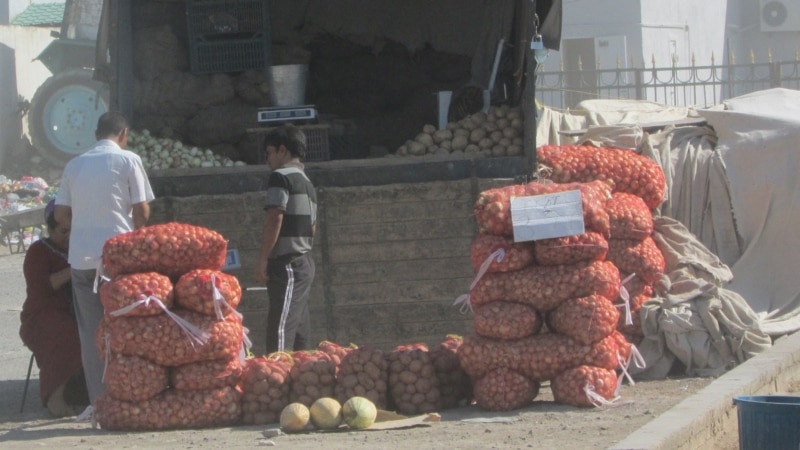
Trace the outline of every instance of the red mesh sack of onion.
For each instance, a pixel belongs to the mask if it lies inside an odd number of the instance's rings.
[[[109,238],[103,245],[102,260],[106,271],[113,277],[121,274],[145,272],[157,272],[176,279],[190,270],[201,268],[218,270],[224,266],[227,252],[227,242],[219,233],[204,227],[174,222],[170,223],[151,225]]]

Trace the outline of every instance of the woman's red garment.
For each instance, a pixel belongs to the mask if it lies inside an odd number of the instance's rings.
[[[39,369],[40,391],[41,400],[45,403],[52,392],[60,385],[82,374],[82,366],[78,330],[71,303],[71,284],[68,283],[57,290],[53,289],[50,280],[50,275],[68,267],[66,256],[54,247],[46,240],[39,240],[30,245],[25,256],[23,270],[27,286],[27,297],[22,307],[20,333],[23,343],[33,352]]]

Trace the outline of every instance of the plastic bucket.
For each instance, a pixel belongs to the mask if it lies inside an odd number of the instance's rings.
[[[764,396],[742,396],[734,397],[733,402],[737,407],[740,450],[757,450],[768,449],[773,450],[788,449],[797,450],[800,445],[800,396],[766,395]]]
[[[294,64],[292,65],[277,65],[269,67],[268,71],[269,89],[269,93],[272,106],[284,107],[305,105],[305,93],[308,74],[308,65],[304,64]]]

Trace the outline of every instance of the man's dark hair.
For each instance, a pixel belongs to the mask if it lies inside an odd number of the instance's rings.
[[[307,147],[307,141],[305,133],[300,129],[290,124],[285,124],[269,131],[266,135],[264,141],[264,150],[269,146],[277,148],[281,145],[284,145],[294,157],[305,158]]]
[[[118,135],[123,130],[128,127],[128,123],[124,116],[120,113],[115,111],[110,111],[103,114],[98,120],[96,134],[100,138]]]

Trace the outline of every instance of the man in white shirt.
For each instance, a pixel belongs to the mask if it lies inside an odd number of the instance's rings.
[[[70,264],[74,297],[73,302],[78,324],[83,365],[91,404],[106,390],[102,380],[104,367],[95,344],[95,333],[105,311],[94,288],[96,270],[100,267],[103,247],[108,238],[145,226],[150,214],[149,202],[155,198],[140,157],[136,154],[123,148],[127,145],[128,131],[128,121],[118,112],[107,112],[99,118],[96,131],[97,142],[91,149],[69,161],[64,170],[56,200],[55,215],[59,222],[71,224],[72,233],[68,260]]]

